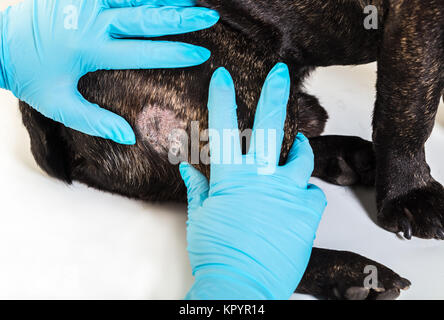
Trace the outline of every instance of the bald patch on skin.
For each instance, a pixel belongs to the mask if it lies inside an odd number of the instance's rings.
[[[160,154],[167,154],[171,145],[171,134],[179,130],[185,130],[187,126],[185,121],[179,118],[177,114],[172,110],[163,108],[157,105],[147,105],[137,116],[136,127],[143,141],[147,144],[154,150]]]

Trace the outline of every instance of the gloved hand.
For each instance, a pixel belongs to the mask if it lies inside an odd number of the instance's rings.
[[[239,136],[234,135],[230,143],[217,141],[225,130],[238,130],[234,84],[229,73],[224,69],[217,70],[211,82],[209,100],[209,113],[211,164],[210,184],[203,175],[190,165],[185,163],[180,166],[182,176],[188,189],[189,210],[188,231],[188,249],[195,282],[186,298],[195,300],[206,299],[238,300],[249,299],[288,299],[292,295],[304,273],[309,260],[316,231],[326,204],[326,198],[321,190],[308,182],[313,170],[314,155],[307,139],[300,133],[292,148],[287,164],[283,166],[278,165],[283,138],[290,84],[288,68],[283,64],[278,64],[267,78],[258,107],[253,132],[254,141],[247,155],[241,156]]]
[[[110,139],[123,144],[135,144],[135,136],[131,127],[124,119],[85,100],[77,90],[78,80],[87,73],[103,69],[138,69],[186,67],[201,64],[209,58],[210,52],[206,49],[185,44],[160,41],[135,40],[123,39],[129,37],[153,37],[190,32],[209,27],[218,21],[218,13],[207,9],[193,7],[194,1],[188,0],[25,0],[24,2],[9,8],[0,14],[0,87],[11,91],[17,97],[26,102],[44,115],[73,129],[92,135]]]

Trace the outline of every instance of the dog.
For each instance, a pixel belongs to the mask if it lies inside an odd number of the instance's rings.
[[[170,130],[181,129],[190,132],[191,121],[198,121],[202,131],[208,127],[206,106],[210,77],[217,67],[224,66],[232,73],[237,90],[239,128],[243,130],[252,127],[261,87],[268,71],[279,61],[287,63],[291,71],[292,83],[281,162],[285,161],[296,134],[301,131],[309,138],[315,154],[315,169],[313,175],[332,183],[347,186],[359,184],[377,187],[378,224],[390,231],[403,233],[406,238],[416,237],[444,239],[444,188],[432,177],[425,159],[424,145],[432,130],[439,102],[444,90],[444,0],[200,0],[198,5],[218,10],[222,20],[213,28],[189,34],[161,38],[204,46],[213,52],[207,63],[194,68],[167,70],[100,71],[88,74],[79,81],[79,89],[86,99],[126,118],[136,131],[137,142],[136,146],[125,146],[79,133],[44,117],[24,103],[20,103],[23,120],[31,139],[31,150],[38,164],[49,174],[68,183],[75,180],[99,189],[147,201],[186,201],[186,190],[176,165],[170,162]],[[373,121],[373,143],[357,137],[335,136],[321,136],[328,116],[316,98],[304,92],[302,86],[304,78],[315,68],[320,66],[365,64],[374,61],[378,63],[377,95]],[[333,299],[393,299],[398,297],[401,290],[409,287],[410,282],[384,266],[354,253],[315,248],[306,273],[296,291]],[[363,270],[366,265],[378,266],[378,288],[365,288]],[[372,4],[377,10],[378,29],[364,28],[364,8]],[[209,167],[200,163],[195,167],[209,177]]]

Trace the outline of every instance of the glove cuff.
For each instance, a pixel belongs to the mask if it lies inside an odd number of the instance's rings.
[[[217,267],[205,270],[200,270],[196,276],[194,285],[192,287],[185,298],[187,300],[271,300],[276,299],[265,287],[247,275],[245,275],[241,272],[239,272],[222,267],[218,268]],[[283,299],[289,298],[288,296]]]
[[[7,50],[6,43],[5,44],[6,41],[4,33],[5,28],[6,18],[5,16],[9,8],[4,11],[5,12],[0,12],[0,88],[9,90],[7,85],[6,68],[5,54]]]

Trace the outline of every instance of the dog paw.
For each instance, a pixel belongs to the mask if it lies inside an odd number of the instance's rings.
[[[444,240],[444,187],[434,180],[425,187],[411,191],[404,195],[388,201],[383,202],[382,207],[378,214],[378,224],[387,230],[396,233],[402,233],[406,239],[410,239],[414,236],[419,238]]]
[[[374,261],[354,253],[343,251],[336,251],[321,249],[317,249],[313,253],[312,259],[297,292],[311,294],[321,298],[337,300],[393,300],[398,298],[402,290],[407,290],[411,285],[410,281],[400,276],[390,269]]]
[[[393,300],[397,299],[400,295],[402,290],[406,290],[410,288],[411,284],[409,280],[402,278],[396,274],[392,271],[388,269],[386,273],[386,277],[378,282],[378,286],[372,287],[362,286],[353,286],[349,287],[341,292],[337,287],[334,293],[336,299],[355,300]]]
[[[369,261],[366,263],[372,263],[365,266],[361,264],[345,267],[342,273],[341,271],[336,273],[336,283],[333,284],[331,288],[331,293],[326,296],[331,299],[352,300],[395,300],[400,296],[401,290],[407,290],[411,285],[410,281],[401,277],[390,269],[378,263]],[[373,276],[366,272],[366,267],[374,268],[374,275],[377,279],[375,282],[368,280]]]
[[[359,184],[369,186],[374,186],[375,180],[375,158],[372,143],[357,137],[341,136],[323,136],[311,140],[315,155],[315,167],[314,176],[318,177],[328,182],[343,186],[349,186]]]

